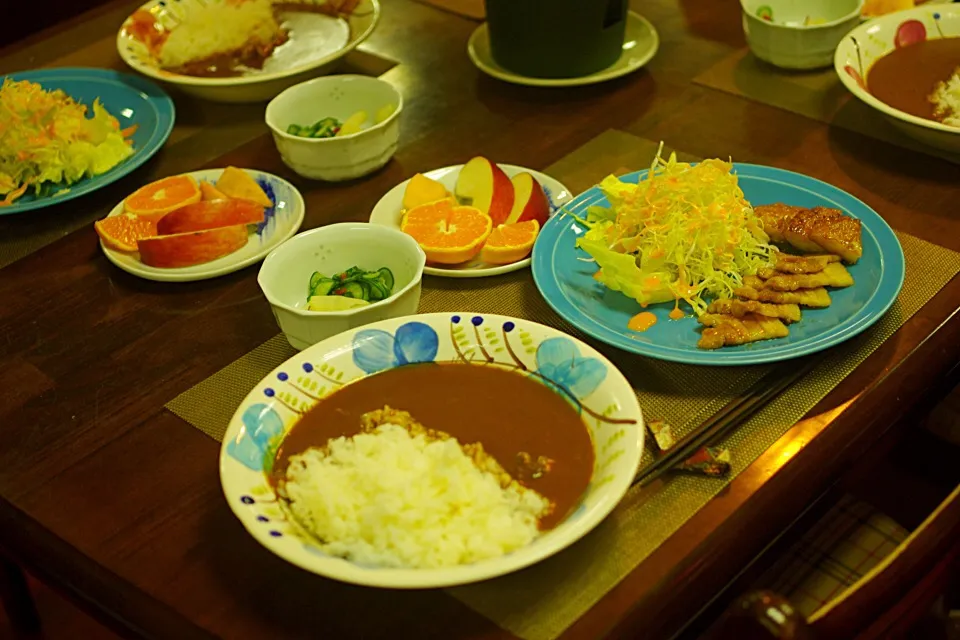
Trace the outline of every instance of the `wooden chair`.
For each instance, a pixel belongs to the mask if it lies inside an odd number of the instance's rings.
[[[869,640],[907,637],[909,630],[927,615],[939,596],[958,586],[957,575],[960,570],[960,486],[958,486],[916,530],[892,553],[841,595],[816,611],[806,621],[785,598],[770,592],[752,593],[736,601],[710,635],[711,639],[762,640],[778,639],[811,640]],[[944,629],[938,635],[925,631],[923,637],[932,640],[948,637]]]
[[[0,555],[0,603],[14,631],[24,634],[33,634],[40,630],[40,619],[24,573],[18,565]]]

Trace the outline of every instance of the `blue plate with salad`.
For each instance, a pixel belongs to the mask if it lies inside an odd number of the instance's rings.
[[[536,284],[547,302],[562,317],[588,335],[627,351],[663,360],[702,365],[747,365],[785,360],[827,349],[868,329],[892,306],[903,284],[904,254],[895,233],[875,211],[848,193],[814,178],[771,167],[711,160],[689,165],[658,155],[651,170],[608,178],[573,200],[544,226],[533,249],[532,268]]]
[[[3,77],[0,93],[0,215],[21,213],[53,205],[79,197],[114,182],[142,165],[162,147],[174,126],[175,108],[171,98],[153,82],[136,76],[103,69],[79,68],[55,68],[14,73]]]

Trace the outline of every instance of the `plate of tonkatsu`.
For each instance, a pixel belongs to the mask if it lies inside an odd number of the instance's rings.
[[[546,300],[561,316],[588,335],[630,352],[671,361],[708,365],[744,365],[785,360],[824,350],[863,332],[887,312],[898,296],[904,277],[904,255],[896,234],[875,210],[843,190],[810,177],[776,168],[716,160],[687,164],[658,157],[651,170],[608,178],[572,201],[544,226],[533,253],[533,274]]]

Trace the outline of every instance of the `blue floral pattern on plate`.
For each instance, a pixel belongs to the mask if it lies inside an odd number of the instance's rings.
[[[573,341],[563,337],[555,337],[543,341],[536,350],[537,371],[548,381],[565,389],[578,400],[588,397],[605,379],[607,371],[603,363],[594,358],[582,357]]]
[[[358,331],[353,339],[353,361],[364,373],[371,374],[407,364],[433,362],[437,356],[439,344],[439,336],[429,325],[418,322],[410,322],[399,327],[393,336],[384,330],[370,329]]]
[[[273,440],[284,433],[284,424],[277,411],[265,404],[259,403],[246,408],[241,418],[244,426],[244,430],[238,439],[230,441],[227,445],[227,450],[230,455],[245,466],[253,470],[263,470],[265,466],[265,455],[268,451]]]

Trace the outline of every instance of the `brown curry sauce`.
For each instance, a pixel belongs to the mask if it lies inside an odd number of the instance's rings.
[[[321,400],[294,425],[281,443],[273,470],[275,481],[284,475],[290,457],[313,447],[323,446],[332,438],[359,433],[362,415],[387,406],[409,412],[422,426],[450,434],[464,444],[478,442],[521,484],[535,490],[554,503],[554,510],[540,520],[540,529],[547,530],[559,524],[579,502],[591,479],[594,463],[594,451],[586,425],[568,401],[545,385],[506,369],[472,364],[446,363],[407,365],[366,377],[347,385]],[[537,463],[537,459],[550,461],[547,470]]]
[[[250,46],[240,51],[220,54],[188,63],[172,70],[176,74],[197,77],[222,78],[245,76],[252,70],[262,70],[264,65],[276,47],[280,46],[288,41],[288,34],[285,30],[281,32],[278,40],[266,47]]]
[[[917,117],[934,120],[934,106],[928,99],[938,83],[949,79],[960,64],[960,38],[953,37],[926,40],[898,48],[879,59],[868,70],[866,81],[869,92],[881,101],[894,108]]]

